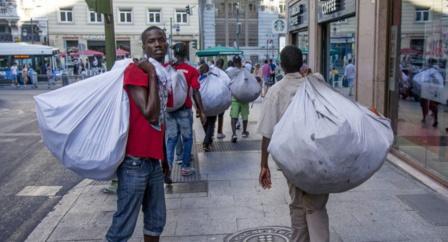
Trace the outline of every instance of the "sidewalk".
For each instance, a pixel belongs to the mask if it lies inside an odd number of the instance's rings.
[[[200,175],[200,180],[176,185],[166,193],[167,213],[167,224],[161,241],[201,242],[206,241],[241,241],[245,238],[253,238],[248,241],[281,241],[287,235],[290,222],[288,205],[289,197],[286,182],[283,176],[275,167],[274,163],[270,161],[273,183],[272,190],[262,190],[258,184],[259,161],[260,151],[253,145],[259,142],[260,137],[254,133],[261,103],[255,103],[249,124],[250,138],[246,140],[239,138],[240,150],[235,150],[235,146],[229,146],[230,134],[228,112],[226,112],[224,125],[227,137],[217,147],[226,151],[203,153],[199,148],[197,156]],[[368,181],[354,190],[340,194],[331,194],[328,206],[332,241],[448,241],[448,199],[430,189],[387,161],[382,168]],[[27,241],[102,241],[112,219],[116,204],[116,196],[103,194],[101,190],[108,184],[88,180],[84,180],[65,196],[55,208],[28,237]],[[140,217],[132,241],[143,241],[142,228],[142,218]],[[201,144],[203,132],[195,120],[196,143]],[[244,232],[240,237],[231,235],[240,231]],[[272,236],[259,234],[266,231],[272,233]],[[264,226],[276,226],[270,230]]]

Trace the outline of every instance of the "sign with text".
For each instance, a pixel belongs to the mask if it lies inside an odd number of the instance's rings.
[[[332,21],[338,19],[355,15],[356,11],[356,1],[354,0],[319,0],[318,3],[318,21],[319,23]]]
[[[308,19],[309,13],[308,9],[309,3],[308,5],[308,0],[300,0],[295,2],[291,1],[290,0],[288,7],[288,31],[292,31],[304,28],[308,26]]]

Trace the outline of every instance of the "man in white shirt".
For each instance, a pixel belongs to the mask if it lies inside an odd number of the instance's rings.
[[[346,66],[344,70],[344,76],[347,80],[349,88],[349,96],[351,96],[353,95],[352,92],[353,87],[355,78],[356,76],[356,69],[354,65],[353,66],[352,61],[353,60],[349,59],[348,63]]]
[[[282,80],[275,85],[271,87],[263,102],[263,107],[259,121],[258,132],[263,136],[262,140],[261,155],[261,169],[259,177],[259,182],[264,189],[269,188],[272,186],[268,161],[269,153],[268,148],[275,126],[280,120],[294,96],[299,87],[304,84],[305,80],[299,71],[303,63],[302,54],[300,50],[294,46],[287,46],[280,52],[281,66],[286,75]],[[291,198],[290,209],[292,233],[291,241],[300,242],[304,242],[308,241],[315,242],[325,242],[329,241],[329,221],[326,206],[329,196],[328,194],[314,195],[305,192],[288,181],[289,191]],[[305,130],[308,127],[297,127]]]
[[[252,70],[252,63],[251,65],[250,61],[246,60],[244,65],[245,69],[249,71],[250,73]]]

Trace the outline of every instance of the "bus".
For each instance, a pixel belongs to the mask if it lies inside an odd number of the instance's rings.
[[[18,74],[25,64],[37,72],[39,81],[47,81],[46,69],[44,67],[49,64],[53,73],[51,74],[56,74],[60,72],[61,68],[61,62],[59,58],[60,53],[59,49],[49,46],[21,43],[0,43],[0,82],[6,82],[11,81],[12,77],[10,67],[15,63],[18,68]]]

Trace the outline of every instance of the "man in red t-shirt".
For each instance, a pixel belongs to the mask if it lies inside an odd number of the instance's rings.
[[[166,212],[164,192],[164,176],[169,170],[164,154],[164,119],[166,107],[166,88],[157,77],[155,67],[146,60],[138,64],[130,64],[124,72],[124,87],[129,97],[130,117],[126,155],[124,160],[117,171],[118,182],[117,197],[117,210],[114,215],[112,224],[106,235],[106,239],[110,242],[127,241],[133,234],[140,209],[144,212],[144,241],[159,241],[159,236],[163,231],[166,221]],[[159,27],[151,26],[142,33],[143,48],[146,55],[162,63],[168,47],[165,34]],[[159,162],[162,161],[162,168]]]
[[[181,175],[186,176],[194,174],[194,168],[191,167],[191,154],[193,143],[192,125],[193,125],[192,105],[191,90],[193,94],[193,98],[196,104],[197,110],[201,117],[201,121],[205,122],[206,117],[203,113],[203,108],[201,98],[199,91],[200,86],[199,81],[199,72],[193,67],[187,63],[187,46],[183,43],[178,43],[173,46],[175,56],[177,60],[173,67],[177,70],[183,72],[187,82],[188,88],[188,95],[183,106],[179,109],[172,112],[168,112],[166,121],[167,125],[166,139],[167,147],[167,159],[172,168],[176,145],[180,140],[182,143],[182,148],[183,152],[182,156]]]

